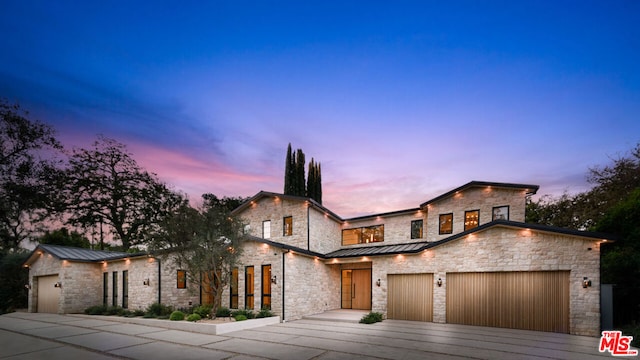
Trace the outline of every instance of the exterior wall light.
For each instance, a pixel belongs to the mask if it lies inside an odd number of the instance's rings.
[[[274,275],[271,279],[271,281],[273,284],[277,284],[277,277]]]
[[[31,284],[25,284],[24,286],[27,290],[31,290],[32,287]]]
[[[592,285],[591,279],[590,281],[588,278],[589,277],[584,277],[582,283],[582,287],[584,288],[591,287]]]
[[[377,287],[380,287],[381,285],[381,280],[379,279],[377,279],[376,284]]]
[[[61,282],[56,282],[54,285],[55,288],[61,288],[62,286]]]
[[[440,287],[442,286],[443,282],[441,278],[438,278],[437,282],[437,286]]]
[[[150,281],[148,278],[143,280],[143,284],[144,286],[148,286],[150,285]]]

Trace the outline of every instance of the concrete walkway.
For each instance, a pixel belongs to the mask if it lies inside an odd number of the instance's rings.
[[[110,317],[93,317],[70,315],[13,313],[0,316],[0,359],[112,359],[116,358],[137,359],[290,359],[505,359],[567,359],[584,360],[612,358],[607,354],[598,353],[598,338],[539,332],[443,324],[390,320],[370,325],[327,319],[306,319],[218,335],[212,335],[148,325],[122,323]]]

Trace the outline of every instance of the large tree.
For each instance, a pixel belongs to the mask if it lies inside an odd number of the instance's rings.
[[[36,240],[41,244],[46,244],[68,246],[72,247],[87,248],[91,248],[91,241],[81,234],[76,231],[70,231],[65,227],[56,230],[50,231],[48,230]]]
[[[311,198],[320,203],[322,202],[321,169],[320,164],[315,162],[313,158],[309,165],[307,182],[305,179],[305,155],[301,148],[293,152],[289,142],[285,163],[284,190],[284,194]]]
[[[241,244],[243,233],[243,225],[241,220],[231,216],[231,211],[246,199],[241,198],[225,197],[221,199],[212,194],[203,194],[203,206],[198,210],[191,207],[187,202],[183,203],[179,209],[166,218],[152,242],[152,251],[167,258],[173,257],[178,267],[186,270],[187,282],[191,291],[202,291],[205,296],[211,299],[215,309],[221,306],[221,298],[224,287],[228,286],[233,268],[238,266],[241,253]]]
[[[141,168],[127,150],[125,145],[114,140],[100,136],[91,149],[75,149],[70,157],[65,179],[66,187],[67,209],[69,213],[68,222],[72,225],[87,228],[104,225],[108,227],[112,236],[121,242],[124,252],[133,246],[144,244],[149,240],[149,235],[155,227],[179,205],[182,200],[181,196],[175,193],[159,180],[156,175]]]
[[[0,252],[4,252],[18,249],[22,241],[33,236],[40,229],[36,228],[55,206],[53,202],[55,191],[52,187],[53,183],[50,178],[57,170],[56,154],[63,148],[55,137],[54,130],[49,126],[41,122],[29,120],[27,112],[21,110],[19,106],[10,104],[0,99]]]

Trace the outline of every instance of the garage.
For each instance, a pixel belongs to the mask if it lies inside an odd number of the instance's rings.
[[[387,277],[388,285],[387,318],[399,320],[432,321],[433,317],[433,274],[427,273],[422,273],[418,274],[389,274]]]
[[[58,275],[42,276],[38,277],[38,286],[37,307],[36,311],[42,313],[58,313],[59,306],[60,290],[61,288],[55,286],[58,281]]]
[[[569,333],[569,271],[537,271],[535,272],[489,272],[467,273],[446,273],[446,319],[448,323],[544,331]]]

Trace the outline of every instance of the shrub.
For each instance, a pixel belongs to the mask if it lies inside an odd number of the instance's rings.
[[[187,321],[194,322],[201,320],[201,316],[196,313],[195,313],[188,315],[186,319]]]
[[[163,317],[167,317],[174,311],[173,307],[158,303],[154,303],[148,306],[146,313],[150,315],[149,317],[157,317],[161,318]]]
[[[227,317],[231,316],[231,312],[229,308],[225,307],[219,307],[216,311],[215,316],[218,317]]]
[[[202,318],[206,318],[210,317],[211,311],[214,305],[210,304],[203,304],[205,305],[201,305],[194,308],[193,313],[197,314]]]
[[[136,316],[143,316],[145,315],[145,311],[140,309],[136,309],[135,311],[134,309],[133,315]]]
[[[246,309],[242,309],[234,311],[231,314],[231,316],[235,318],[236,316],[241,315],[245,316],[247,319],[251,319],[255,318],[255,314],[250,310]]]
[[[245,315],[239,314],[235,316],[234,315],[234,319],[237,321],[242,321],[247,320],[247,317]]]
[[[90,315],[102,315],[106,313],[107,311],[107,306],[103,305],[96,305],[85,309],[84,312],[85,314]]]
[[[181,311],[175,311],[171,313],[169,319],[172,321],[180,321],[184,320],[185,316],[185,314]]]
[[[381,322],[383,319],[383,315],[382,313],[374,312],[370,312],[370,313],[363,316],[359,322],[362,323],[367,324],[371,324],[377,322]]]
[[[270,309],[266,308],[262,308],[258,314],[257,313],[256,318],[261,318],[270,317],[274,316]]]

